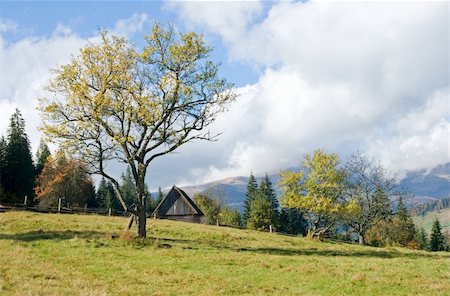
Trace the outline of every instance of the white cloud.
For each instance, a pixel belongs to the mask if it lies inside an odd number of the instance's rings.
[[[397,168],[398,174],[403,175],[408,171],[426,169],[432,168],[440,164],[450,162],[450,125],[448,93],[448,89],[436,93],[426,100],[423,105],[418,107],[409,113],[402,116],[390,126],[390,130],[382,137],[372,139],[368,141],[369,153],[380,158],[383,163],[388,167]]]
[[[18,24],[10,20],[4,20],[0,19],[0,33],[9,32],[14,32],[17,30],[18,26]]]
[[[450,114],[448,107],[448,72],[449,66],[448,3],[424,2],[398,3],[390,2],[351,3],[283,2],[272,4],[264,10],[261,3],[205,3],[177,2],[170,5],[192,27],[218,34],[227,46],[230,57],[264,69],[257,83],[242,89],[244,93],[230,111],[219,118],[213,129],[226,132],[219,142],[186,147],[168,163],[184,173],[184,182],[199,182],[232,175],[248,175],[250,170],[259,173],[296,165],[304,153],[322,147],[345,155],[359,149],[365,149],[398,172],[427,167],[450,161],[448,137]],[[182,168],[175,163],[183,163]]]
[[[112,31],[114,34],[122,36],[129,37],[136,33],[137,32],[142,31],[144,26],[148,21],[148,15],[144,13],[134,13],[130,18],[118,20],[115,25]]]
[[[39,114],[36,110],[38,99],[46,95],[42,87],[50,81],[52,76],[49,70],[56,68],[60,65],[68,63],[73,56],[77,54],[82,46],[86,45],[87,41],[94,42],[98,41],[98,36],[94,35],[87,39],[81,37],[71,30],[71,28],[63,24],[58,24],[50,36],[30,36],[22,38],[15,42],[6,42],[5,38],[1,33],[12,30],[20,29],[18,24],[7,22],[0,22],[0,66],[2,76],[0,80],[0,135],[5,135],[9,122],[10,117],[16,108],[20,109],[25,119],[27,132],[34,153],[36,151],[41,135],[38,129],[40,122]],[[147,18],[147,14],[134,14],[128,19],[122,19],[117,21],[112,31],[127,37],[141,30]]]

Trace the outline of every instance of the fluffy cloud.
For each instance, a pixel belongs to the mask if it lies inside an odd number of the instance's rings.
[[[150,168],[148,180],[150,187],[197,183],[235,175],[247,175],[252,171],[257,174],[276,171],[297,164],[304,153],[320,147],[346,155],[358,149],[366,151],[399,172],[430,167],[450,160],[449,147],[448,71],[449,65],[448,2],[368,2],[322,3],[311,1],[305,3],[293,2],[190,2],[171,2],[164,5],[175,11],[188,28],[217,35],[226,47],[228,58],[254,67],[259,74],[258,82],[237,89],[241,95],[228,112],[221,115],[211,128],[211,132],[224,132],[219,141],[210,143],[200,142],[185,145],[176,153],[157,160]],[[36,99],[43,96],[42,86],[50,79],[49,68],[68,62],[70,58],[86,41],[63,25],[59,26],[51,36],[25,38],[13,43],[7,43],[1,34],[19,29],[16,23],[0,22],[0,65],[3,76],[0,84],[0,135],[5,133],[9,117],[16,106],[21,109],[27,121],[27,129],[35,149],[40,136],[36,129],[40,118],[35,110]],[[148,21],[146,14],[135,14],[126,20],[119,20],[111,30],[116,33],[129,36],[141,30]]]
[[[168,162],[185,175],[184,181],[188,183],[197,178],[197,182],[239,174],[247,175],[252,170],[257,173],[274,170],[297,164],[303,153],[321,147],[346,155],[358,149],[366,150],[398,172],[425,168],[450,161],[449,150],[448,67],[448,2],[428,3],[423,2],[405,3],[382,2],[354,3],[283,2],[264,7],[259,2],[245,3],[204,3],[178,2],[170,4],[190,27],[211,32],[221,37],[228,49],[229,57],[255,66],[263,71],[259,79],[254,85],[241,88],[242,95],[228,113],[220,117],[213,128],[227,132],[218,143],[209,144],[186,147]]]
[[[450,161],[450,129],[448,97],[448,89],[438,92],[426,99],[424,103],[405,115],[400,117],[390,125],[387,132],[381,137],[374,137],[369,148],[369,153],[380,157],[386,166],[400,168],[399,174],[403,174],[408,171],[432,168],[440,164],[446,163]]]
[[[76,53],[80,47],[84,45],[86,41],[70,31],[71,30],[61,25],[59,25],[50,37],[35,37],[25,38],[13,43],[7,44],[0,34],[0,67],[2,70],[2,78],[0,82],[0,134],[5,135],[8,124],[8,120],[16,108],[20,109],[26,121],[26,129],[30,139],[33,149],[36,149],[40,136],[37,127],[40,123],[39,113],[36,110],[38,97],[39,98],[44,96],[43,86],[50,80],[51,76],[49,68],[54,68],[61,64],[68,62],[72,54]]]
[[[0,21],[0,69],[2,69],[2,79],[0,79],[0,135],[5,135],[9,123],[8,119],[16,108],[20,109],[26,121],[26,128],[34,152],[37,148],[41,135],[37,128],[40,124],[40,117],[36,110],[38,99],[46,95],[43,86],[49,82],[51,77],[50,69],[69,62],[73,55],[77,54],[80,48],[88,42],[96,42],[99,37],[94,35],[87,39],[81,37],[64,24],[58,24],[51,36],[33,36],[20,39],[16,42],[8,43],[1,33],[13,33],[20,28],[20,25],[9,21]],[[147,20],[147,14],[133,14],[130,18],[118,20],[111,31],[122,36],[129,37],[142,29]]]

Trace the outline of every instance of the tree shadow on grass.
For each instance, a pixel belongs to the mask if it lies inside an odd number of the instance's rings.
[[[285,256],[310,256],[341,257],[380,258],[384,258],[388,259],[401,257],[411,259],[417,259],[427,257],[436,257],[432,254],[425,254],[421,253],[416,254],[412,253],[400,252],[393,250],[386,251],[384,250],[377,250],[369,249],[361,251],[332,250],[312,248],[306,249],[265,248],[240,248],[236,250],[239,251],[255,253]]]
[[[25,242],[29,242],[43,240],[67,240],[75,238],[91,239],[103,237],[106,237],[106,233],[95,231],[73,231],[69,230],[63,231],[51,231],[37,230],[33,231],[11,234],[4,234],[0,233],[0,240],[13,240]]]
[[[219,251],[228,250],[234,252],[241,252],[285,256],[313,256],[336,257],[378,258],[397,258],[399,257],[411,259],[418,259],[426,257],[430,258],[442,257],[442,255],[437,256],[433,254],[416,253],[408,252],[401,252],[394,250],[376,250],[372,248],[367,248],[367,250],[334,250],[315,248],[287,248],[265,247],[239,247],[213,240],[189,239],[168,238],[160,237],[149,237],[141,242],[145,245],[152,245],[156,242],[164,247],[175,245],[184,249],[194,249],[209,248]],[[69,230],[63,231],[51,231],[37,230],[27,232],[12,234],[8,234],[0,233],[0,240],[12,240],[26,242],[30,242],[44,240],[53,240],[57,241],[73,239],[73,238],[90,239],[107,238],[110,233],[95,231],[73,231]],[[450,252],[449,255],[444,257],[450,259]]]

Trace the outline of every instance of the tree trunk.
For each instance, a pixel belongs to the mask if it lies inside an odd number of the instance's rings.
[[[140,238],[146,238],[146,214],[145,209],[144,207],[140,207],[139,206],[137,216],[136,214],[137,236]]]
[[[138,168],[138,172],[136,180],[136,186],[138,199],[137,201],[138,203],[136,216],[137,234],[138,238],[146,238],[146,206],[147,202],[146,200],[145,183],[145,179],[146,167],[143,163],[139,163]]]
[[[365,238],[363,234],[361,233],[359,233],[358,236],[359,240],[359,244],[361,245],[365,245]]]

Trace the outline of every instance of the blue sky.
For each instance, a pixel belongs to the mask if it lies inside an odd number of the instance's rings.
[[[173,23],[180,31],[193,30],[204,34],[206,41],[215,48],[211,58],[222,63],[220,73],[235,84],[240,95],[228,112],[220,116],[211,130],[224,133],[218,142],[189,144],[174,154],[156,161],[150,169],[147,181],[151,188],[164,187],[174,184],[194,184],[237,175],[262,174],[297,165],[304,154],[320,147],[338,153],[344,157],[357,150],[364,151],[401,176],[407,171],[431,168],[450,161],[448,86],[449,78],[449,5],[448,1],[436,2],[371,2],[311,1],[304,3],[292,1],[274,2],[251,1],[193,2],[122,1],[110,2],[32,2],[0,2],[0,134],[5,134],[9,117],[17,106],[26,117],[27,129],[34,152],[41,136],[37,128],[41,122],[36,108],[37,99],[46,95],[42,88],[51,78],[49,69],[65,63],[89,40],[95,42],[99,27],[124,36],[140,47],[153,21]],[[110,169],[117,175],[124,169],[111,164]]]
[[[29,1],[27,2],[0,2],[0,18],[17,24],[20,28],[14,32],[8,32],[4,35],[6,42],[13,42],[28,36],[43,36],[50,37],[58,25],[66,26],[83,38],[88,38],[97,33],[99,29],[112,29],[118,20],[126,19],[135,14],[145,14],[149,17],[141,31],[135,32],[129,39],[138,46],[144,46],[144,37],[149,31],[152,22],[157,22],[174,24],[186,31],[185,23],[179,21],[176,12],[166,7],[167,5],[160,1],[88,1],[49,1],[45,2],[39,1]],[[208,35],[208,41],[215,49],[212,54],[212,59],[222,63],[221,72],[223,76],[232,78],[233,82],[239,86],[255,82],[257,78],[256,70],[244,63],[228,60],[226,49],[222,46],[220,38],[214,35]]]

